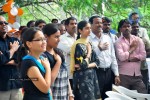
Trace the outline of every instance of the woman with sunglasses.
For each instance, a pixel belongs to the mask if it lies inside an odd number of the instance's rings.
[[[22,61],[21,62],[21,73],[23,84],[24,91],[24,95],[23,100],[52,100],[51,93],[50,94],[51,76],[51,72],[50,65],[48,60],[42,56],[41,55],[45,50],[46,52],[46,40],[41,30],[37,28],[28,28],[22,35],[22,40],[26,49],[28,50],[28,55],[24,56]]]

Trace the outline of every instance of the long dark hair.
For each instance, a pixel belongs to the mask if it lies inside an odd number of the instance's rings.
[[[41,30],[38,28],[25,28],[27,29],[23,32],[21,38],[22,36],[22,43],[23,43],[21,47],[20,47],[18,51],[18,55],[17,59],[19,63],[19,66],[21,62],[23,57],[28,54],[28,50],[29,50],[28,46],[26,44],[27,41],[32,41],[34,37],[38,30],[39,31]]]
[[[53,23],[51,23],[46,25],[45,25],[42,30],[44,34],[46,34],[48,37],[54,34],[58,31],[59,31],[58,25]],[[57,48],[54,48],[55,53],[59,55],[61,58],[63,63],[65,60],[65,58],[63,54],[63,51]]]
[[[80,34],[79,29],[82,30],[83,30],[83,29],[88,23],[88,22],[84,20],[85,21],[80,21],[77,26],[77,30],[78,34],[77,37],[77,41],[80,37],[81,33]]]

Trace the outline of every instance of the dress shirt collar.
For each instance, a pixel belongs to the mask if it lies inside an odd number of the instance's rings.
[[[93,39],[101,39],[103,35],[106,35],[102,33],[101,32],[101,37],[99,38],[92,32],[91,31],[90,35],[92,38]]]
[[[65,34],[67,37],[72,37],[67,31]],[[77,38],[77,34],[75,34],[75,39]],[[74,38],[74,37],[73,37],[73,38]]]
[[[92,32],[91,31],[90,35],[93,39],[98,37]]]

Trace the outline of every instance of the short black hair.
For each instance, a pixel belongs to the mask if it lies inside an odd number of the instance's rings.
[[[65,24],[66,19],[65,19],[61,21],[61,25],[62,24],[66,25]]]
[[[120,20],[120,21],[118,25],[118,32],[120,32],[120,28],[122,27],[124,23],[128,24],[132,25],[131,24],[128,19],[124,19]]]
[[[69,25],[70,20],[76,20],[76,21],[78,20],[74,17],[70,17],[65,20],[65,25]]]
[[[111,23],[112,21],[112,20],[106,17],[103,17],[102,20],[103,23],[108,22],[106,23]]]
[[[96,18],[102,18],[100,16],[96,15],[89,18],[89,20],[90,24],[93,24],[93,19]]]
[[[30,28],[30,24],[36,21],[32,20],[31,20],[27,23],[27,27]]]
[[[130,14],[131,18],[133,15],[138,15],[138,13],[136,12],[134,12]]]
[[[46,25],[46,22],[44,20],[40,19],[36,21],[35,24],[36,28],[40,23],[45,23]]]
[[[56,19],[52,19],[51,22],[54,23],[52,22],[57,21],[58,23],[58,19],[54,18]]]

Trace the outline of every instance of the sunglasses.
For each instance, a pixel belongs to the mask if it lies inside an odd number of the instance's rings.
[[[8,25],[8,22],[4,21],[0,21],[0,25],[4,25],[2,24]]]

